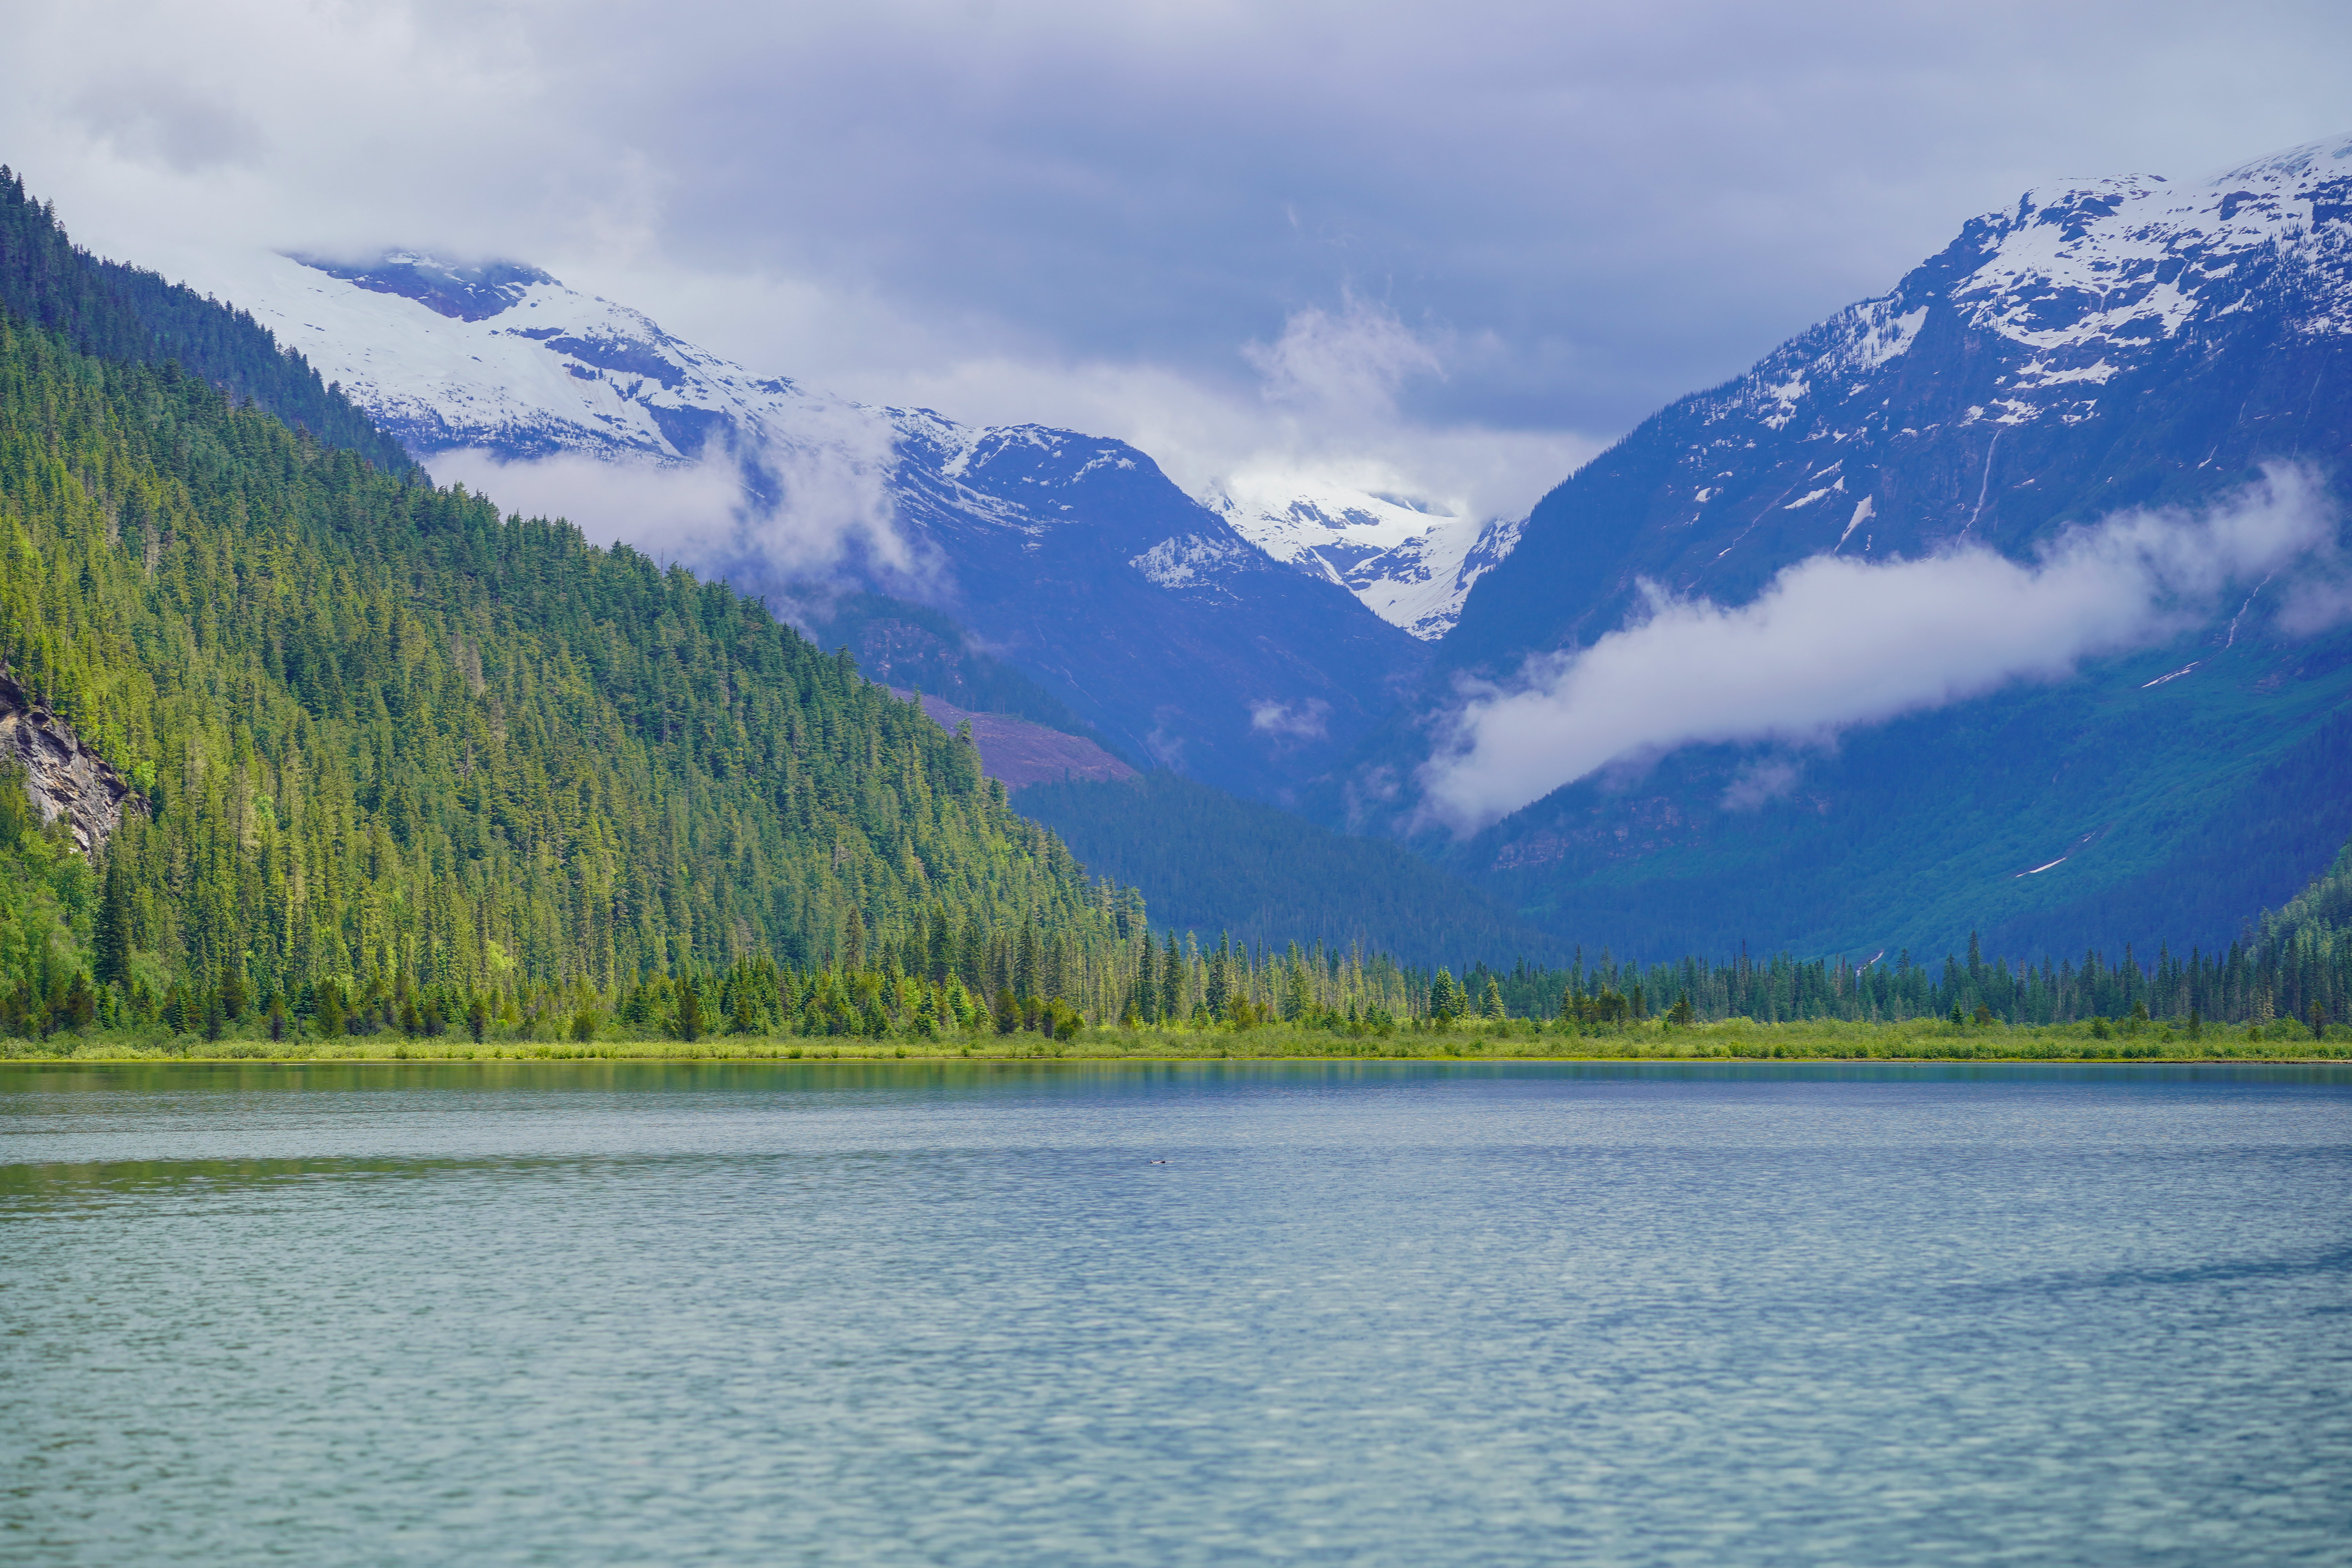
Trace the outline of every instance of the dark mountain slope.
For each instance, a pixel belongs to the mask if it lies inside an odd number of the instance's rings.
[[[1646,957],[1785,947],[1807,953],[1944,953],[1980,930],[1987,950],[2024,957],[2156,945],[2226,947],[2250,910],[2286,898],[2352,831],[2352,637],[2339,634],[2314,646],[2221,656],[2201,676],[2143,689],[2179,659],[2156,654],[2099,663],[2063,687],[2024,689],[1851,733],[1832,751],[1757,752],[1736,747],[1687,747],[1632,781],[1581,781],[1547,797],[1453,851],[1481,883],[1536,923]],[[1767,768],[1778,775],[1772,797],[1740,810],[1725,805],[1726,794]]]
[[[1023,673],[985,650],[969,629],[938,609],[882,595],[849,592],[781,601],[779,610],[823,647],[846,647],[866,679],[895,689],[917,690],[972,712],[1012,715],[1104,746],[1104,738],[1083,722],[1060,700]]]
[[[1485,893],[1425,863],[1396,843],[1337,835],[1271,805],[1242,800],[1173,773],[1159,772],[1128,783],[1033,784],[1015,798],[1021,813],[1052,828],[1092,868],[1141,891],[1157,924],[1261,944],[1320,942],[1336,950],[1356,943],[1418,965],[1558,961],[1570,945],[1526,923]]]

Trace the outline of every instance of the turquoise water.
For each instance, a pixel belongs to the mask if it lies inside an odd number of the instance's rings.
[[[1297,1066],[387,1065],[0,1071],[0,1561],[52,1563],[2338,1563],[2352,1551],[2352,1069],[1300,1064]]]

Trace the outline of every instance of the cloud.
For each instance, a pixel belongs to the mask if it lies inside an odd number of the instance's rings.
[[[1253,342],[1244,346],[1242,356],[1260,371],[1267,401],[1310,412],[1319,419],[1354,426],[1393,424],[1397,416],[1397,394],[1409,379],[1420,376],[1444,377],[1443,363],[1433,346],[1408,329],[1391,310],[1360,300],[1348,291],[1337,314],[1313,306],[1291,313],[1279,338],[1271,345]]]
[[[1293,740],[1322,740],[1328,733],[1328,703],[1310,697],[1295,707],[1270,700],[1250,703],[1251,728],[1254,731]]]
[[[166,76],[107,79],[91,84],[74,104],[75,117],[101,142],[126,159],[160,165],[183,175],[223,166],[251,162],[262,146],[258,128],[249,117],[227,105],[211,101]]]
[[[668,10],[605,0],[389,0],[362,6],[264,0],[54,0],[13,7],[0,65],[0,149],[88,244],[152,262],[185,240],[357,255],[393,246],[533,261],[741,363],[876,401],[928,401],[956,417],[1076,419],[1004,407],[1013,391],[1073,375],[1087,384],[1046,409],[1094,405],[1081,426],[1133,439],[1158,423],[1211,425],[1177,461],[1211,478],[1253,458],[1249,420],[1307,414],[1279,389],[1371,396],[1391,377],[1397,440],[1343,451],[1458,492],[1475,479],[1479,444],[1541,456],[1623,430],[1668,398],[1731,375],[1790,332],[1890,282],[1979,213],[2047,178],[2145,169],[2188,176],[2341,129],[2352,10],[2319,0],[1912,5],[1829,0],[1772,10],[1719,0],[1546,5],[1532,0],[1104,5],[1081,0],[879,0],[856,6],[712,0],[684,27]],[[1352,299],[1377,300],[1443,367],[1415,368],[1412,342],[1350,327]],[[1480,511],[1516,512],[1555,473],[1499,485]]]
[[[1719,804],[1726,811],[1752,811],[1792,791],[1801,773],[1795,762],[1783,756],[1757,760],[1742,769],[1722,795]]]
[[[2314,581],[2338,580],[2335,519],[2306,471],[2283,468],[2200,516],[2137,510],[2064,533],[2029,563],[1976,547],[1881,565],[1825,554],[1784,568],[1753,602],[1738,607],[1667,597],[1653,586],[1649,616],[1580,650],[1531,658],[1510,685],[1468,684],[1422,775],[1423,816],[1466,833],[1605,766],[1696,742],[1821,742],[1843,729],[1964,700],[2019,680],[2064,679],[2083,658],[2160,642],[2206,620],[2228,586],[2299,566]],[[1766,776],[1726,795],[1727,808],[1761,804]]]
[[[623,542],[666,562],[676,561],[754,591],[824,582],[846,574],[887,586],[919,588],[931,582],[940,565],[899,527],[888,479],[895,459],[888,425],[859,409],[817,404],[803,411],[791,432],[774,433],[748,453],[713,450],[696,462],[663,465],[571,454],[510,462],[480,449],[437,454],[427,464],[436,481],[464,484],[511,510],[570,519],[595,543]]]

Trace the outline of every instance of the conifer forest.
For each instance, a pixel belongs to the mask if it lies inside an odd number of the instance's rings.
[[[2134,1016],[2326,1029],[2352,1012],[2352,857],[2222,952],[2112,954],[1610,957],[1535,965],[1504,950],[1410,964],[1322,931],[1215,932],[1156,925],[1138,892],[1089,870],[982,773],[978,752],[729,587],[428,479],[250,319],[76,249],[11,175],[0,186],[0,712],[18,741],[0,760],[0,1035],[59,1051],[96,1034],[158,1043],[401,1036],[545,1039],[824,1036],[894,1040],[1275,1023],[1347,1033],[1521,1018],[1591,1031],[1643,1022],[1942,1019],[2032,1026]],[[1169,851],[1216,830],[1216,814],[1167,785]],[[80,809],[66,810],[34,739],[78,758]],[[1474,937],[1508,941],[1508,921],[1481,909]],[[1276,835],[1256,855],[1271,886],[1284,875]],[[1402,858],[1384,847],[1349,874]]]

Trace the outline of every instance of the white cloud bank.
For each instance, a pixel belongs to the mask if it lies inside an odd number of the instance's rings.
[[[1821,555],[1785,568],[1752,603],[1738,607],[1666,598],[1653,587],[1651,616],[1579,651],[1532,658],[1509,685],[1469,684],[1432,761],[1423,768],[1423,816],[1467,833],[1606,766],[1691,743],[1823,741],[1843,729],[1965,700],[2018,680],[2064,679],[2081,659],[2159,642],[2207,619],[2228,586],[2295,568],[2305,588],[2291,597],[2295,629],[2314,629],[2332,604],[2352,613],[2352,599],[2312,591],[2311,584],[2339,582],[2336,519],[2314,479],[2301,468],[2280,468],[2200,516],[2137,510],[2065,533],[2026,564],[1978,546],[1884,565]]]
[[[788,580],[823,584],[846,573],[896,586],[916,589],[936,574],[938,563],[900,526],[888,479],[896,461],[891,428],[884,419],[852,406],[808,408],[789,437],[772,437],[747,461],[716,447],[694,462],[660,464],[632,458],[615,459],[574,453],[514,461],[476,447],[440,453],[426,464],[437,482],[463,484],[510,510],[570,520],[594,543],[625,542],[663,562],[678,562],[706,574],[725,575],[749,570],[769,584]]]

